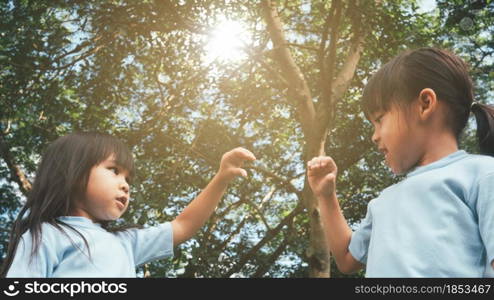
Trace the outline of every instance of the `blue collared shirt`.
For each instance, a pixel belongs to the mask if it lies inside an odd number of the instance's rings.
[[[377,198],[369,202],[365,219],[361,223],[359,229],[352,234],[349,250],[353,257],[366,265],[366,277],[494,277],[494,271],[490,264],[494,259],[494,157],[468,154],[464,151],[457,151],[435,162],[415,169],[402,181],[385,189]]]
[[[35,256],[31,258],[32,244],[32,237],[29,231],[25,232],[20,241],[12,264],[6,277],[136,277],[136,266],[158,259],[173,256],[173,235],[171,223],[165,223],[152,227],[141,229],[130,229],[115,233],[111,233],[102,228],[100,224],[94,223],[89,218],[81,217],[66,216],[58,219],[72,226],[84,236],[89,246],[89,252],[82,238],[72,230],[62,225],[65,234],[47,222],[42,224],[41,244]]]

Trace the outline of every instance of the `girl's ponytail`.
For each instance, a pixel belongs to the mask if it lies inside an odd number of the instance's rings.
[[[480,153],[485,155],[494,156],[494,107],[474,102],[471,107],[471,110],[474,114],[476,119],[477,127],[477,135],[480,151]]]

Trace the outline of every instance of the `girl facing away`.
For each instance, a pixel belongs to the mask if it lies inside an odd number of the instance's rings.
[[[363,108],[366,116],[374,126],[373,141],[384,156],[387,164],[395,174],[406,174],[405,179],[383,190],[378,197],[369,202],[366,216],[356,231],[352,232],[341,212],[337,198],[336,186],[337,166],[330,157],[317,157],[308,162],[308,173],[309,183],[318,200],[321,216],[329,247],[341,272],[351,273],[365,267],[367,277],[494,277],[494,157],[494,108],[473,101],[473,89],[466,64],[454,54],[436,48],[422,48],[400,54],[384,66],[370,79],[363,92]],[[473,155],[458,149],[458,140],[468,121],[470,112],[474,113],[477,123],[477,134],[482,155]]]
[[[12,229],[9,247],[1,271],[1,277],[136,277],[135,267],[151,261],[173,255],[173,247],[191,238],[207,220],[214,210],[225,191],[229,182],[237,176],[247,176],[246,171],[241,168],[244,162],[255,160],[254,155],[246,149],[236,148],[223,155],[218,172],[207,186],[173,221],[142,229],[135,228],[113,232],[105,229],[108,222],[120,218],[128,207],[130,196],[129,184],[134,172],[133,158],[128,148],[116,138],[105,134],[93,133],[75,133],[59,138],[49,146],[40,163],[33,186],[25,205],[21,210]]]

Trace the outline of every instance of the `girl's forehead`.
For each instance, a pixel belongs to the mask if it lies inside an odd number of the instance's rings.
[[[102,160],[100,160],[99,164],[113,164],[117,166],[120,170],[124,171],[128,171],[130,175],[128,176],[133,177],[134,175],[135,167],[132,155],[127,148],[117,147],[113,149],[106,149],[106,153],[102,153],[101,157],[107,157]]]
[[[403,107],[403,105],[400,105],[398,100],[394,100],[394,99],[390,101],[389,102],[386,106],[384,106],[376,107],[369,115],[374,117],[388,112],[397,112],[402,111]]]
[[[368,114],[369,118],[370,121],[372,122],[378,118],[379,116],[383,115],[386,111],[383,109],[377,109],[373,111]]]
[[[382,108],[374,110],[373,112],[369,113],[369,119],[372,123],[373,122],[378,118],[386,114],[395,115],[400,115],[404,113],[405,113],[404,109],[402,106],[392,103],[390,103],[389,107],[386,109]]]
[[[119,163],[115,154],[111,154],[104,160],[99,164],[113,164],[118,166],[119,168],[127,170],[126,169],[121,163]]]

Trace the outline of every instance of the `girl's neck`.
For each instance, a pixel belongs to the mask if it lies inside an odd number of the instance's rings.
[[[427,133],[428,137],[424,146],[424,152],[420,161],[418,165],[421,166],[427,165],[434,162],[439,160],[457,151],[458,151],[458,144],[456,139],[453,134],[447,132],[442,132],[437,134],[428,134]]]

